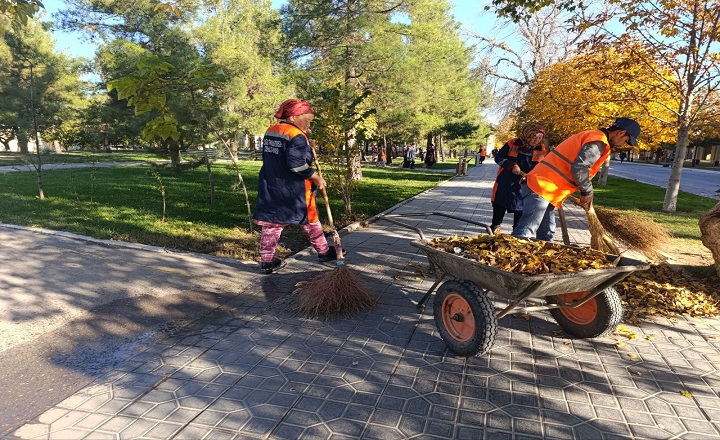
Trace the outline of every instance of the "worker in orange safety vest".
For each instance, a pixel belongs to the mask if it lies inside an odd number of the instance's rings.
[[[633,119],[620,117],[608,128],[584,131],[571,136],[546,155],[544,159],[527,175],[521,190],[523,205],[523,214],[512,235],[521,238],[534,238],[552,242],[555,229],[554,207],[560,208],[567,197],[579,190],[580,194],[579,202],[587,210],[593,203],[593,186],[591,180],[597,173],[608,158],[612,148],[618,148],[626,145],[637,146],[637,139],[641,131],[640,125]]]

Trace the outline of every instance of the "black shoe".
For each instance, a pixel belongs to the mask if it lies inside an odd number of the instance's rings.
[[[329,249],[326,253],[322,254],[318,254],[318,258],[321,263],[333,261],[337,260],[337,253],[335,247],[329,247]],[[347,250],[343,249],[343,254],[345,254]]]
[[[282,268],[286,266],[286,261],[276,258],[271,262],[261,262],[260,269],[261,273],[266,274],[271,274],[274,270]]]

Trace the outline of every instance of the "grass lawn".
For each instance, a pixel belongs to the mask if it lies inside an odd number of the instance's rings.
[[[87,168],[44,171],[45,200],[39,200],[34,172],[0,173],[0,222],[61,230],[103,239],[123,240],[243,259],[257,259],[257,233],[249,233],[249,221],[242,191],[233,188],[238,179],[232,164],[219,162],[212,165],[216,187],[215,203],[211,206],[206,167],[188,168],[179,174],[169,166],[136,166],[117,168]],[[678,213],[661,212],[665,189],[611,176],[606,187],[596,187],[596,204],[650,216],[691,247],[702,247],[698,222],[700,216],[716,204],[716,200],[680,192],[678,199]],[[409,170],[396,165],[384,168],[369,166],[363,169],[364,179],[355,190],[353,201],[355,219],[363,219],[383,211],[451,177],[453,173],[429,171],[419,167]],[[257,177],[261,161],[241,161],[240,165],[252,206],[256,197]],[[283,234],[283,254],[294,253],[307,245],[299,228],[288,227],[288,234]],[[333,194],[330,188],[331,207],[337,225],[342,227],[352,220],[343,218],[343,207],[339,196]],[[162,199],[160,184],[166,189],[167,221],[162,221]],[[450,159],[437,167],[454,169],[457,159]],[[157,170],[159,178],[150,173],[151,169]],[[321,206],[321,217],[325,219],[324,210]],[[111,153],[113,159],[121,154]]]
[[[662,212],[662,207],[666,190],[667,189],[641,183],[636,181],[613,176],[609,176],[607,186],[595,186],[595,196],[594,203],[598,205],[631,212],[635,214],[648,216],[668,230],[674,237],[682,239],[696,240],[698,246],[702,246],[700,239],[699,218],[719,202],[717,200],[683,192],[679,192],[677,203],[677,211],[673,213]]]
[[[185,170],[179,174],[169,166],[137,166],[117,168],[92,168],[44,171],[44,200],[39,200],[34,172],[0,173],[0,222],[66,231],[98,238],[128,241],[244,259],[257,259],[258,235],[249,233],[249,220],[242,190],[233,190],[238,176],[230,163],[214,163],[213,170],[216,189],[215,203],[211,206],[207,172],[204,166]],[[363,170],[364,179],[356,189],[353,200],[354,214],[361,219],[374,215],[449,178],[452,174],[390,168],[369,167]],[[256,196],[257,179],[261,161],[242,161],[240,166],[253,209]],[[340,197],[330,195],[333,213],[338,226],[344,225]],[[293,232],[301,234],[300,229],[289,227],[283,253],[297,252]],[[166,222],[162,222],[162,206],[161,183],[165,190],[167,211]],[[307,245],[303,235],[302,248]],[[155,169],[159,178],[151,173]]]
[[[43,164],[68,163],[112,162],[146,161],[169,160],[167,156],[160,156],[154,153],[145,152],[141,150],[134,151],[131,150],[127,151],[113,151],[112,153],[98,152],[89,152],[77,151],[61,153],[41,152],[41,159]],[[0,152],[0,166],[14,166],[31,165],[30,158],[25,154],[9,152]],[[37,158],[36,153],[31,154],[33,161]]]

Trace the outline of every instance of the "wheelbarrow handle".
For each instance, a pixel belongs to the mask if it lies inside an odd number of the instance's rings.
[[[426,216],[435,215],[453,219],[461,221],[483,227],[489,235],[493,234],[492,230],[488,224],[440,212],[426,212],[422,213],[414,213],[392,214],[382,214],[378,216],[378,219],[382,219],[400,226],[413,230],[419,234],[421,240],[426,240],[425,236],[422,230],[418,228],[389,218],[390,217],[399,217]]]

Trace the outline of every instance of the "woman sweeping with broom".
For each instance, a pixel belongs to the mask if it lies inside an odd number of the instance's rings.
[[[617,119],[610,127],[601,129],[584,131],[571,136],[546,155],[544,159],[531,171],[526,176],[526,183],[522,185],[521,191],[523,207],[523,213],[517,226],[512,232],[513,236],[521,238],[534,238],[552,242],[555,229],[555,217],[553,211],[555,207],[561,208],[565,199],[576,191],[580,191],[579,204],[588,211],[592,210],[593,194],[592,179],[609,156],[611,149],[627,145],[636,146],[641,129],[639,124],[633,119],[622,117]]]
[[[312,108],[306,100],[289,99],[282,103],[275,115],[279,121],[268,128],[263,139],[262,167],[259,174],[257,203],[253,216],[255,223],[262,227],[260,242],[260,271],[266,275],[283,267],[285,263],[275,256],[280,236],[285,226],[289,224],[299,224],[306,234],[311,244],[318,253],[319,262],[328,262],[337,259],[335,248],[330,247],[324,235],[315,202],[315,189],[325,189],[326,182],[311,166],[313,158],[307,134],[314,116]]]

